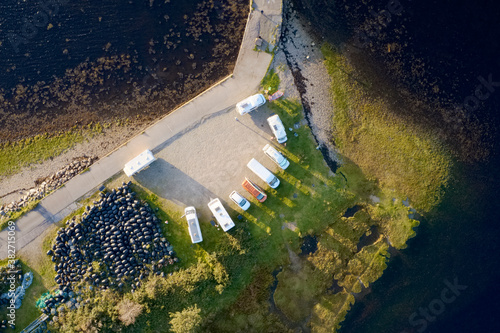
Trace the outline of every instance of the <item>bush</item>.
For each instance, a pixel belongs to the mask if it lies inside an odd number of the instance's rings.
[[[196,305],[189,307],[185,309],[180,312],[176,312],[171,315],[171,319],[172,318],[170,322],[172,331],[178,333],[188,333],[195,332],[197,328],[201,323],[202,319],[200,315],[200,309]]]
[[[125,298],[117,305],[119,315],[119,319],[124,323],[124,325],[128,326],[134,323],[139,314],[142,312],[143,306],[129,299]]]

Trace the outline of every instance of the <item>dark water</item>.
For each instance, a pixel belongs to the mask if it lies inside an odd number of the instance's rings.
[[[500,183],[498,177],[500,169],[500,154],[498,129],[500,125],[500,28],[497,21],[500,16],[500,4],[494,1],[424,1],[401,1],[402,15],[392,15],[391,19],[362,51],[376,62],[389,78],[410,90],[429,104],[436,102],[446,106],[459,105],[468,118],[473,119],[483,130],[474,144],[489,148],[489,156],[478,160],[467,159],[467,150],[453,167],[452,178],[443,201],[435,210],[424,216],[416,237],[409,241],[409,247],[393,256],[383,276],[372,285],[371,292],[356,302],[343,324],[342,332],[500,332],[500,311],[499,290],[500,266],[498,261],[500,228]],[[297,6],[316,27],[320,34],[337,46],[355,36],[357,29],[373,17],[370,11],[377,13],[390,5],[391,1],[352,1],[296,0]],[[418,116],[427,118],[427,124],[438,129],[450,124],[428,111]],[[383,53],[393,41],[406,45],[400,52]],[[479,133],[457,131],[446,144],[455,139],[462,142],[458,136],[472,136]],[[491,74],[491,81],[487,88],[484,84],[476,95],[477,87],[482,84],[480,76],[487,80]],[[419,72],[413,72],[416,63],[421,64]],[[395,71],[394,63],[398,61],[403,64]],[[461,127],[456,117],[454,128]],[[481,97],[476,106],[474,96]],[[448,294],[453,289],[456,294]]]
[[[146,74],[156,67],[171,67],[176,60],[183,57],[184,49],[205,56],[209,55],[216,38],[205,32],[201,39],[190,36],[186,37],[186,30],[196,11],[198,5],[204,2],[199,0],[177,1],[115,1],[111,0],[95,1],[50,0],[42,1],[25,1],[5,0],[0,5],[0,36],[2,43],[0,50],[0,67],[2,71],[2,79],[0,85],[3,89],[9,89],[22,82],[27,84],[42,81],[48,82],[54,77],[61,77],[67,69],[72,68],[85,61],[94,61],[98,58],[111,55],[128,54],[134,57],[138,64],[135,75]],[[166,37],[177,45],[170,48],[164,47],[164,36],[172,32],[180,32],[179,36]],[[213,24],[220,10],[213,10],[206,16]],[[176,72],[166,71],[168,75],[176,75]]]
[[[104,0],[56,0],[22,1],[7,0],[0,2],[0,141],[7,141],[46,132],[65,129],[91,122],[140,117],[148,122],[168,112],[230,73],[236,60],[249,8],[247,0],[130,0],[126,1]]]
[[[318,245],[318,241],[316,237],[312,235],[308,235],[303,238],[303,242],[300,249],[301,249],[300,255],[305,256],[316,252],[318,248],[317,243]]]

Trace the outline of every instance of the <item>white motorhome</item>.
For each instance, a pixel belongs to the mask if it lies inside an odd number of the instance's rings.
[[[267,121],[278,143],[284,143],[287,141],[287,137],[285,129],[283,124],[281,120],[278,115],[273,115],[267,119]]]
[[[258,94],[251,96],[236,104],[236,108],[240,115],[243,115],[252,111],[265,104],[267,102],[266,101],[265,97],[261,94]]]
[[[188,225],[188,230],[193,244],[194,243],[199,243],[203,241],[203,239],[195,207],[191,206],[185,208],[185,215]]]
[[[211,200],[208,204],[208,206],[214,216],[223,230],[226,232],[230,229],[234,227],[235,225],[233,221],[223,206],[221,202],[218,198],[216,198]]]
[[[278,178],[273,174],[259,162],[254,158],[253,157],[247,165],[248,168],[252,171],[260,178],[268,184],[271,188],[275,188],[279,186],[280,182]]]
[[[153,154],[150,150],[145,150],[145,151],[127,163],[125,165],[123,170],[125,174],[129,177],[142,170],[149,166],[150,164],[156,160],[156,159]]]

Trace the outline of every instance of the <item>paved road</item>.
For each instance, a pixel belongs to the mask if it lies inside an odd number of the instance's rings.
[[[200,95],[161,120],[139,135],[135,137],[114,152],[100,160],[91,167],[89,172],[76,176],[59,189],[41,201],[38,207],[16,222],[16,252],[28,245],[53,223],[58,222],[78,207],[75,202],[86,195],[93,192],[106,180],[121,171],[125,163],[147,148],[156,153],[181,134],[193,128],[212,115],[227,110],[240,100],[257,91],[261,80],[265,74],[271,60],[271,56],[264,52],[253,52],[255,37],[260,36],[265,40],[271,41],[281,23],[281,14],[282,4],[281,0],[253,0],[254,9],[250,15],[234,71],[232,76]],[[0,232],[0,259],[7,258],[7,230]]]

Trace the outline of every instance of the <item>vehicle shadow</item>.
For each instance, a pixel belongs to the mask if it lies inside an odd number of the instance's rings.
[[[163,159],[159,158],[147,169],[134,176],[134,180],[160,197],[171,201],[182,207],[193,206],[198,210],[209,216],[210,212],[207,205],[211,198],[215,198],[216,195],[198,182],[176,167]]]

